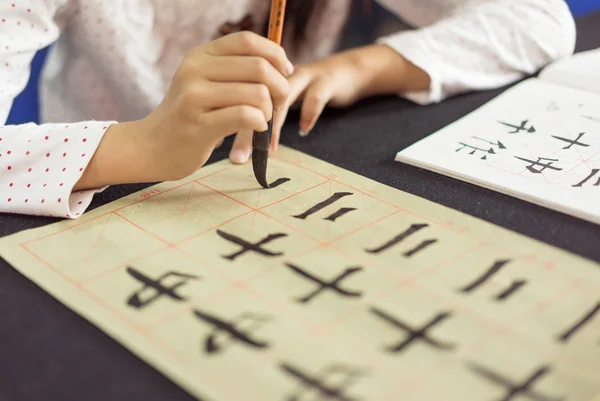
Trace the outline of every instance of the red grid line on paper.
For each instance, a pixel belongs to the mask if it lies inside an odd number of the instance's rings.
[[[390,218],[398,214],[403,212],[403,210],[398,209],[376,220],[370,222],[364,225],[354,229],[350,230],[345,233],[338,236],[329,241],[325,241],[324,244],[328,245],[332,245],[337,242],[345,238],[355,234],[363,230],[381,222]]]
[[[533,348],[544,349],[549,348],[546,346],[542,346],[536,342],[515,332],[514,328],[517,324],[549,307],[558,300],[564,297],[575,290],[579,286],[575,283],[568,283],[561,289],[547,298],[532,306],[529,311],[517,316],[512,320],[504,324],[496,323],[491,319],[468,306],[460,307],[447,297],[436,293],[436,292],[422,285],[418,281],[414,284],[422,292],[446,305],[451,305],[457,310],[474,318],[483,320],[490,326],[496,328],[495,333],[499,335],[508,333],[517,338],[524,343]],[[567,356],[565,359],[572,360],[578,366],[585,366],[587,362],[574,357]]]
[[[376,197],[359,189],[355,188],[336,179],[332,179],[336,182],[341,185],[345,186],[362,194],[372,198],[393,207],[398,208],[402,208],[399,206],[391,203],[385,200]],[[331,177],[327,177],[303,165],[298,165],[282,159],[277,159],[290,165],[301,168],[312,173],[320,175],[332,181]]]
[[[542,175],[546,185],[550,185],[554,188],[572,193],[572,188],[554,184],[556,181],[574,170],[589,161],[598,155],[600,151],[598,152],[577,164],[555,178],[549,181],[542,172]],[[504,158],[499,158],[492,163],[485,163],[485,166],[497,171],[499,171],[533,181],[537,183],[545,183],[532,176],[522,175],[527,172],[526,168],[517,173],[497,166],[497,164],[505,160]],[[454,155],[466,163],[473,165],[474,168],[479,168],[483,165],[474,158],[464,155]],[[437,146],[436,147],[437,150],[445,150],[447,149]],[[439,174],[445,175],[443,172]],[[536,158],[535,156],[531,156]]]
[[[190,188],[184,204],[179,216],[178,229],[179,227],[180,229],[183,218],[183,216],[186,211],[189,200],[193,190],[193,186],[190,186]],[[174,239],[171,241],[169,242],[174,242]]]
[[[90,250],[88,256],[82,261],[86,262],[90,259],[93,253],[93,250],[96,249],[100,241],[103,236],[105,230],[113,214],[109,214],[108,217],[104,223],[101,230],[96,239]]]
[[[221,277],[230,282],[230,286],[224,288],[216,292],[192,301],[196,305],[199,301],[227,294],[235,290],[231,287],[240,288],[244,288],[249,283],[272,272],[275,268],[280,267],[280,262],[274,262],[272,265],[257,273],[243,280],[237,280],[233,277],[225,273],[216,272]],[[181,315],[182,311],[176,312],[163,316],[163,318],[157,321],[144,325],[146,326],[153,327],[163,323],[165,321],[169,321]],[[290,255],[290,259],[301,257],[316,251],[323,246],[319,244],[302,252]],[[178,248],[182,253],[193,259],[200,261],[205,264],[209,264],[201,259],[185,250]],[[184,305],[183,309],[187,309]]]
[[[25,245],[21,244],[22,248],[34,257],[40,261],[47,267],[66,281],[73,285],[79,291],[92,298],[102,307],[113,314],[116,317],[124,323],[137,331],[143,336],[148,336],[142,327],[129,319],[118,310],[113,308],[103,300],[95,295],[94,293],[88,290],[66,275],[59,269],[56,268],[33,252]],[[163,349],[168,352],[181,361],[181,356],[174,353],[172,349],[168,348]]]
[[[255,212],[260,213],[271,219],[280,223],[295,231],[303,234],[308,235],[300,230],[289,226],[278,220],[264,213],[261,209],[279,203],[296,195],[302,192],[308,191],[313,188],[324,184],[328,181],[331,185],[332,180],[328,178],[327,181],[324,182],[300,192],[293,194],[286,198],[272,204],[259,209],[249,206],[242,202],[199,182],[196,180],[170,189],[162,192],[152,196],[156,196],[191,183],[197,183],[221,195],[233,200],[238,203],[251,209],[253,209],[239,216],[234,217],[226,222],[219,224],[219,226],[228,222],[236,219],[249,213]],[[266,270],[262,272],[241,281],[237,280],[233,280],[230,276],[229,278],[225,277],[225,279],[231,282],[234,286],[226,288],[223,292],[232,291],[234,287],[237,288],[241,287],[258,299],[279,310],[284,310],[289,311],[277,302],[270,299],[262,294],[251,288],[247,287],[247,283],[248,284],[257,278],[264,274],[268,274],[269,271]],[[350,233],[343,234],[341,237],[343,237],[347,235],[351,235],[364,229],[372,225],[402,211],[397,205],[393,205],[374,196],[366,193],[343,183],[338,181],[333,181],[340,184],[369,196],[374,199],[395,207],[399,209],[387,216],[382,217],[378,221],[374,222],[370,222],[364,226],[354,230]],[[104,214],[104,215],[98,216],[93,219],[80,223],[84,224],[95,219],[103,216],[109,214],[113,213],[117,215],[134,226],[142,230],[148,234],[160,240],[164,243],[168,245],[167,248],[173,245],[167,241],[165,241],[143,229],[129,220],[120,215],[117,211],[122,209],[131,205],[129,205],[118,209]],[[25,244],[21,244],[28,252],[32,254],[37,258],[41,260],[48,266],[63,277],[81,289],[80,285],[76,282],[75,282],[59,270],[53,268],[49,263],[45,262],[37,255],[26,247]],[[348,256],[345,252],[336,248],[332,243],[340,239],[339,238],[329,241],[324,242],[317,239],[313,238],[324,247],[327,247]],[[406,286],[406,285],[410,286],[419,283],[415,283],[417,276],[406,279],[400,280],[399,287]],[[427,221],[431,221],[436,225],[446,229],[448,229],[448,227],[441,223],[433,221],[432,219],[424,216],[420,216],[415,213],[410,211],[406,211],[406,212],[420,217]],[[104,303],[99,299],[97,299],[98,302],[104,307],[109,309],[113,313],[119,314],[118,310],[112,310],[109,305],[102,305]],[[486,337],[482,342],[481,346],[485,346],[489,342]],[[142,335],[149,335],[144,328],[141,332]],[[498,335],[504,334],[506,330],[502,331],[498,330]],[[196,260],[201,260],[195,255],[190,255]],[[311,170],[300,165],[296,166],[307,170]],[[327,324],[331,325],[335,325],[337,323],[332,321]],[[313,249],[306,252],[307,253],[313,252],[317,249]],[[212,269],[220,274],[220,269]],[[391,290],[382,296],[388,295],[392,292]],[[142,200],[134,203],[132,205],[139,203],[147,199]],[[41,237],[33,241],[37,241],[46,237]],[[209,266],[212,264],[204,262],[202,263]],[[188,253],[178,248],[177,249],[179,250],[187,254]],[[125,319],[130,325],[132,322]],[[155,342],[161,342],[156,339],[153,339]],[[167,343],[162,345],[168,348]],[[209,230],[204,230],[205,233],[212,229],[207,229]],[[171,349],[170,352],[176,352],[175,350]],[[449,231],[455,231],[452,227]],[[66,228],[69,229],[75,227],[73,226]],[[202,234],[195,234],[194,236],[201,235]],[[307,325],[305,321],[304,323],[305,327]],[[211,174],[211,175],[219,173],[218,172]],[[461,257],[462,256],[454,255],[457,257]],[[462,307],[458,310],[462,311]],[[123,320],[123,316],[119,316]],[[369,262],[370,265],[374,262]],[[429,274],[433,273],[430,270]],[[459,360],[454,362],[459,363]],[[449,263],[451,260],[445,262]],[[338,346],[337,343],[333,345]],[[55,233],[51,235],[59,234]],[[395,287],[394,290],[398,290]],[[209,297],[215,294],[211,294]],[[92,293],[91,295],[95,297]],[[482,318],[477,315],[477,317]],[[426,275],[427,273],[422,274]],[[165,248],[161,248],[164,250]],[[540,308],[544,305],[540,306]]]
[[[103,271],[91,276],[78,280],[77,281],[78,285],[84,286],[88,283],[102,278],[116,271],[124,268],[125,266],[130,265],[137,261],[141,260],[162,252],[173,247],[172,245],[167,245],[167,246],[159,248],[143,254],[142,255],[138,255],[124,262],[120,263],[116,266],[112,268]]]
[[[261,214],[268,218],[269,218],[275,221],[306,236],[316,241],[321,242],[318,238],[314,237],[311,235],[300,231],[276,219],[262,211],[261,209],[253,209],[253,211]],[[214,191],[219,194],[247,207],[251,207],[244,203],[226,194],[214,189],[210,187],[205,184],[199,184],[209,189]],[[275,202],[270,206],[277,204],[284,201],[282,199],[281,201]],[[326,182],[316,185],[319,186],[325,184]]]
[[[454,227],[449,227],[446,223],[437,221],[428,216],[425,216],[410,210],[406,210],[399,206],[381,199],[373,195],[364,192],[340,181],[334,181],[337,183],[368,196],[376,200],[406,212],[422,219],[429,223],[445,228],[453,232],[457,232]],[[305,233],[274,218],[269,215],[264,213],[260,210],[256,210],[265,216],[303,235],[308,236],[314,240],[333,247],[333,241],[324,241]],[[326,176],[315,171],[303,165],[295,164],[283,159],[277,159],[288,164],[308,171],[326,178],[331,179]],[[203,184],[203,186],[227,197],[247,207],[252,207],[248,205],[216,190],[207,185]],[[498,244],[493,244],[493,247],[502,251],[515,252],[511,249],[506,248]],[[460,232],[459,234],[472,238],[477,241],[479,241],[479,239],[469,233]],[[262,208],[265,208],[281,202],[297,195],[295,194]],[[368,225],[356,230],[357,233],[368,226]],[[297,193],[306,192],[314,187],[313,187]],[[316,187],[325,184],[327,181],[315,186]],[[521,258],[526,255],[520,255]],[[569,278],[573,278],[571,275]]]
[[[241,288],[246,291],[252,293],[262,301],[272,306],[276,305],[279,310],[283,308],[282,306],[276,304],[276,302],[269,299],[269,298],[259,294],[256,291],[249,287],[249,285],[253,280],[271,272],[274,268],[278,266],[278,263],[273,265],[273,267],[253,276],[250,277],[243,280],[238,280],[230,276],[221,269],[214,269],[221,277],[230,282],[233,286],[228,288],[232,291],[233,287],[237,288]],[[196,255],[189,252],[183,249],[179,248],[178,249],[189,257],[202,262],[207,265],[211,264],[205,261],[204,261]],[[315,247],[299,253],[295,254],[294,257],[297,258],[310,254],[321,247]],[[312,324],[296,317],[296,319],[302,322],[306,326],[312,326]]]
[[[227,170],[234,168],[236,166],[230,166],[201,178],[185,183],[156,194],[151,197],[156,196],[182,187],[195,182],[204,187],[230,199],[244,206],[262,214],[266,217],[278,222],[289,228],[325,245],[334,241],[323,241],[304,232],[288,225],[253,207],[207,185],[198,181]],[[148,234],[158,239],[162,242],[168,243],[168,242],[140,227],[116,212],[130,206],[147,200],[148,198],[133,203],[115,210],[114,213],[119,215],[122,218]],[[400,206],[393,204],[339,181],[335,182],[339,184],[359,192],[374,199],[387,204],[396,208],[402,209]],[[271,204],[265,206],[261,209],[272,206],[290,198],[331,181],[328,177],[328,181],[323,182],[314,186],[298,192]],[[408,210],[405,211],[434,224],[443,227],[447,226],[446,224]],[[324,175],[302,165],[295,164],[281,159],[277,159],[294,166],[311,172],[320,176],[325,177]],[[46,237],[42,237],[33,241],[37,241]],[[355,230],[357,232],[367,227]],[[233,220],[242,216],[238,216],[229,221]],[[95,219],[103,216],[103,215],[93,218]],[[472,236],[467,234],[468,237]],[[465,233],[460,234],[465,235]]]
[[[381,202],[405,212],[411,214],[424,220],[429,223],[446,228],[452,231],[456,231],[455,227],[450,227],[447,223],[435,220],[429,216],[426,216],[410,210],[405,209],[400,206],[384,200],[371,194],[365,192],[350,185],[340,181],[334,180],[335,182],[348,188],[363,194]],[[292,163],[286,160],[278,159],[279,160],[290,165],[301,168],[310,172],[326,177],[323,175],[303,165],[297,164]],[[459,234],[468,236],[469,237],[473,237],[474,240],[478,240],[478,238],[466,233],[460,232]],[[531,179],[537,182],[538,181],[532,178]],[[507,248],[504,249],[513,252]],[[328,242],[334,242],[334,240]]]
[[[423,272],[414,276],[405,278],[398,280],[397,276],[393,276],[386,271],[379,272],[388,275],[396,281],[396,284],[388,291],[378,294],[381,295],[373,299],[369,299],[367,303],[370,304],[386,298],[403,287],[410,287],[420,276],[424,276],[433,271],[437,271],[441,269],[446,265],[455,261],[472,252],[482,245],[476,245],[461,253],[453,256],[453,257],[443,260],[429,267],[425,267]],[[318,327],[314,332],[317,335],[325,336],[338,325],[352,316],[345,315]],[[365,307],[364,302],[359,307]],[[377,265],[370,266],[378,269]],[[366,265],[368,263],[362,263]]]
[[[430,268],[424,268],[423,272],[407,278],[400,279],[398,283],[399,287],[395,288],[389,292],[382,294],[382,299],[389,295],[393,291],[401,287],[414,285],[420,288],[422,292],[426,292],[429,296],[440,300],[447,303],[452,301],[443,296],[437,295],[432,291],[420,285],[419,280],[438,271],[446,265],[471,253],[482,246],[489,246],[494,247],[494,244],[480,243],[449,259],[444,260]],[[456,309],[469,313],[476,318],[487,322],[492,326],[497,326],[503,328],[505,326],[498,326],[494,321],[479,313],[468,308],[462,308],[456,307]],[[586,283],[572,277],[573,282],[561,293],[557,297],[566,293],[575,285],[580,286]],[[375,269],[380,269],[379,265],[383,265],[384,263],[370,261],[362,264],[371,264]],[[323,325],[316,333],[322,332],[326,333],[328,329],[328,325]],[[384,270],[383,273],[394,279],[394,275]],[[514,335],[524,342],[531,342],[525,338]],[[537,306],[539,308],[543,307],[544,302]],[[541,263],[534,263],[535,261],[531,260],[534,266]],[[544,267],[540,266],[538,270],[544,270]],[[356,257],[359,255],[351,255]],[[552,299],[556,299],[554,296]],[[595,286],[596,291],[598,290]]]
[[[555,294],[544,301],[540,302],[537,307],[532,308],[532,311],[516,319],[508,324],[502,325],[497,328],[491,336],[483,338],[470,348],[470,355],[472,355],[482,348],[491,343],[494,338],[506,335],[507,332],[513,334],[511,328],[521,321],[526,319],[538,312],[538,310],[548,303],[551,303],[565,294],[560,293],[559,294]],[[461,363],[466,359],[467,355],[462,358],[456,358],[444,364],[438,370],[429,373],[431,375],[439,376],[445,372],[449,371]],[[415,392],[424,385],[426,378],[420,377],[415,377],[412,381],[413,390],[409,388],[409,391]],[[539,347],[535,342],[528,341],[528,345],[533,345]],[[514,336],[523,341],[524,339],[519,336]]]
[[[200,236],[206,233],[214,230],[237,219],[247,215],[254,212],[252,211],[247,211],[247,212],[229,219],[216,225],[211,227],[204,230],[200,234],[195,234],[191,237],[182,240],[176,243],[167,243],[165,247],[160,248],[138,256],[129,260],[124,263],[120,263],[114,267],[106,270],[94,276],[79,280],[80,283],[84,283],[100,278],[117,270],[122,268],[124,264],[132,263],[138,260],[143,259],[153,254],[158,253],[170,248],[177,248],[177,245],[181,244],[196,236]],[[124,219],[125,221],[129,223],[128,219]],[[123,217],[116,213],[119,217]]]
[[[597,152],[588,158],[584,160],[580,163],[570,169],[566,171],[562,174],[557,177],[554,181],[555,181],[561,178],[569,173],[578,167],[579,167],[584,164],[589,168],[591,167],[587,164],[587,162],[595,157],[599,154],[600,154],[600,151],[599,151]]]
[[[190,184],[198,179],[196,178],[193,180],[187,181],[176,186],[170,188],[164,191],[160,191],[145,198],[140,200],[138,200],[124,206],[106,212],[87,220],[82,217],[79,221],[64,228],[58,231],[42,236],[36,238],[32,240],[27,241],[23,244],[28,244],[33,242],[37,242],[44,239],[57,235],[74,228],[92,221],[103,217],[107,215],[112,214],[121,210],[132,206],[138,204],[147,200],[185,186]],[[212,173],[203,178],[211,176],[230,169],[234,168],[236,166],[229,166]]]
[[[251,280],[244,280],[236,283],[241,284],[234,287],[240,288],[252,294],[255,298],[260,300],[279,312],[287,313],[291,312],[285,306],[271,299],[267,296],[262,295],[262,294],[246,285]],[[293,320],[300,323],[305,329],[316,326],[313,323],[305,321],[304,319],[293,315]],[[343,351],[347,349],[343,346],[346,344],[340,344],[336,342],[333,342],[329,344]],[[234,289],[230,287],[219,292],[219,296],[223,296]],[[394,372],[387,372],[383,371],[383,373],[391,379],[395,378]],[[295,256],[300,258],[303,254],[307,254],[316,251],[319,248],[312,249],[305,253],[299,254]],[[362,355],[364,359],[368,359],[368,352],[365,351]],[[361,353],[361,349],[354,349],[354,353]],[[183,250],[181,251],[192,257],[196,255],[192,255]],[[197,302],[196,300],[188,309],[194,307]],[[350,301],[356,303],[357,301]],[[174,316],[175,319],[177,316]]]

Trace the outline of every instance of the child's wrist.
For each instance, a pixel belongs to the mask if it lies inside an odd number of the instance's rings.
[[[430,79],[427,73],[408,61],[406,58],[393,49],[386,45],[380,44],[376,44],[354,50],[349,53],[352,63],[359,72],[357,74],[359,81],[359,91],[362,98],[377,95],[384,95],[395,94],[407,91],[424,90],[428,88],[430,84]]]
[[[113,124],[106,131],[95,153],[74,189],[79,190],[102,187],[112,185],[155,181],[151,162],[152,156],[148,155],[142,140],[144,130],[142,120],[132,122]]]

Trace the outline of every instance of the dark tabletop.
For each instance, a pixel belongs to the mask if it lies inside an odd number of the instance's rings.
[[[297,120],[293,117],[285,127],[282,143],[326,161],[396,188],[439,203],[547,243],[600,262],[600,228],[596,225],[466,183],[394,161],[395,153],[457,119],[501,93],[504,89],[461,96],[433,106],[421,107],[394,97],[369,100],[343,111],[328,110],[308,138],[300,138],[297,134]],[[92,325],[65,307],[0,260],[0,401],[27,401],[31,400],[74,401],[100,400],[189,401],[193,398]],[[600,47],[600,12],[578,19],[577,52]],[[55,220],[26,216],[0,215],[0,237],[56,221]],[[93,208],[146,187],[141,185],[110,188],[95,198]],[[227,147],[216,152],[209,162],[221,160],[227,156]]]

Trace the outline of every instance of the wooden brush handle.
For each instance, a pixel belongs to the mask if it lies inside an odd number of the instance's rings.
[[[284,21],[285,18],[286,0],[272,0],[271,9],[270,19],[268,33],[268,39],[280,45],[281,44]]]

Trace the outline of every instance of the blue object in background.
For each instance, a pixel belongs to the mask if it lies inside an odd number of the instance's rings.
[[[39,122],[38,84],[38,77],[46,56],[48,48],[46,48],[37,53],[32,62],[31,77],[25,89],[15,100],[6,124],[18,124],[30,122]],[[596,10],[600,10],[600,0],[566,0],[575,18]]]
[[[39,122],[38,84],[39,75],[47,54],[48,47],[37,52],[32,62],[30,79],[24,91],[14,100],[12,108],[7,120],[7,124],[19,124],[31,122]]]
[[[572,13],[576,17],[581,16],[596,10],[600,10],[600,0],[567,0]]]

